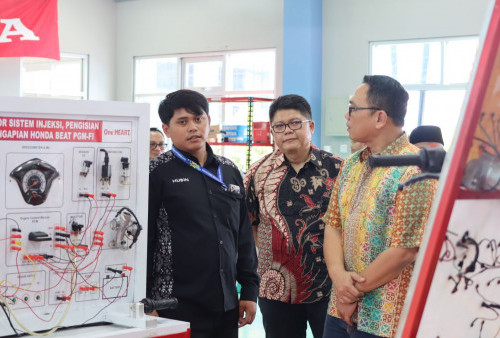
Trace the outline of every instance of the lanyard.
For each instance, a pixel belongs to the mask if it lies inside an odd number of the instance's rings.
[[[210,172],[210,171],[191,160],[187,158],[178,150],[173,146],[172,145],[172,149],[171,149],[175,156],[191,167],[201,172],[201,173],[218,182],[226,189],[227,189],[227,187],[223,180],[221,165],[218,166],[217,172],[217,176],[216,176]]]

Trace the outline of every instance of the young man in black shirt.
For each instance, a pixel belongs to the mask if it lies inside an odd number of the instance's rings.
[[[180,303],[177,309],[158,311],[160,316],[187,321],[191,323],[191,337],[238,337],[238,327],[252,323],[255,316],[259,281],[255,245],[245,203],[242,177],[237,167],[228,159],[213,154],[211,147],[206,142],[210,124],[208,102],[202,94],[189,90],[181,90],[168,94],[160,104],[159,113],[165,134],[172,139],[173,149],[150,161],[149,194],[148,257],[148,296],[154,299],[176,297]],[[236,281],[242,285],[240,299],[237,294]]]

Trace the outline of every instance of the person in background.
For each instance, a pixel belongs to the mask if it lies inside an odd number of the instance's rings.
[[[409,143],[403,128],[409,95],[399,82],[387,76],[374,75],[364,77],[363,82],[356,90],[349,103],[349,109],[345,116],[347,120],[347,130],[351,139],[366,144],[366,148],[353,154],[345,160],[333,188],[329,207],[324,217],[325,225],[325,235],[324,254],[329,273],[333,283],[330,305],[325,323],[324,338],[363,337],[391,337],[395,335],[414,265],[437,184],[436,180],[424,180],[408,186],[402,191],[398,190],[398,184],[420,173],[420,169],[415,166],[370,168],[368,159],[371,154],[392,155],[415,154],[420,149]]]
[[[253,322],[256,312],[256,304],[259,285],[256,250],[244,197],[243,179],[236,165],[226,158],[215,155],[207,141],[210,123],[208,100],[200,93],[185,89],[169,93],[159,106],[159,113],[165,135],[173,141],[173,148],[150,161],[149,194],[147,296],[156,300],[177,297],[179,304],[177,309],[157,311],[160,316],[190,322],[191,338],[230,338],[238,336],[238,328]],[[236,281],[241,284],[241,293],[238,300]]]
[[[270,107],[269,114],[273,136],[278,149],[252,165],[248,171],[244,181],[247,194],[247,202],[258,249],[259,272],[261,279],[259,294],[259,305],[263,318],[263,323],[267,338],[306,338],[307,321],[315,337],[322,337],[324,322],[331,286],[323,256],[323,238],[324,224],[321,218],[326,211],[332,187],[340,167],[341,160],[329,153],[315,147],[310,141],[315,127],[309,103],[300,95],[284,95],[275,100]]]
[[[410,134],[409,138],[409,142],[420,148],[437,146],[439,145],[444,146],[444,143],[442,135],[441,130],[438,126],[428,125],[422,125],[415,128]]]
[[[150,131],[150,147],[149,158],[150,160],[160,155],[165,149],[165,141],[163,133],[157,128],[151,126]]]

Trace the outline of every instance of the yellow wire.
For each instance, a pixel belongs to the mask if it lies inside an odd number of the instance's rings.
[[[46,336],[51,334],[58,330],[66,318],[73,302],[74,296],[69,298],[70,300],[67,306],[65,311],[61,317],[59,321],[52,329],[48,331],[43,333],[39,333],[32,331],[27,328],[20,322],[12,308],[8,304],[6,299],[0,294],[0,299],[5,305],[12,316],[21,329],[27,333],[34,336]],[[76,256],[74,256],[72,261],[74,269],[72,277],[71,285],[76,285]],[[34,264],[34,263],[27,254],[29,260]],[[24,248],[23,250],[21,246],[22,251],[25,253]],[[30,288],[33,283],[32,281]]]
[[[35,263],[27,253],[22,246],[21,241],[17,241],[14,243],[20,246],[22,251],[31,263],[32,263],[33,267],[33,277],[30,284],[27,289],[21,288],[22,287],[16,285],[8,280],[7,279],[0,281],[0,285],[1,285],[5,282],[9,283],[12,287],[16,288],[17,291],[30,291],[30,289],[33,285],[35,281],[36,277],[36,272],[37,272]]]

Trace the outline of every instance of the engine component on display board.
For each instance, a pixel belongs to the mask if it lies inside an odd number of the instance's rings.
[[[83,224],[79,224],[79,223],[73,220],[71,224],[71,228],[73,232],[81,232],[84,226]]]
[[[121,158],[121,162],[122,168],[120,178],[120,184],[125,185],[129,185],[130,183],[130,163],[128,157],[123,157]]]
[[[118,211],[114,218],[110,222],[110,226],[112,230],[116,231],[116,237],[111,241],[110,246],[114,248],[119,248],[125,250],[130,249],[136,242],[141,231],[142,231],[142,227],[136,217],[134,213],[129,208],[125,207]],[[131,236],[131,244],[127,246],[129,236]]]
[[[88,174],[90,170],[90,166],[92,165],[92,161],[85,160],[82,165],[82,167],[80,171],[80,175],[84,177],[86,177]]]
[[[101,152],[104,152],[104,163],[101,167],[101,184],[107,183],[110,184],[111,180],[111,166],[109,163],[109,156],[108,151],[104,149],[100,149]]]

